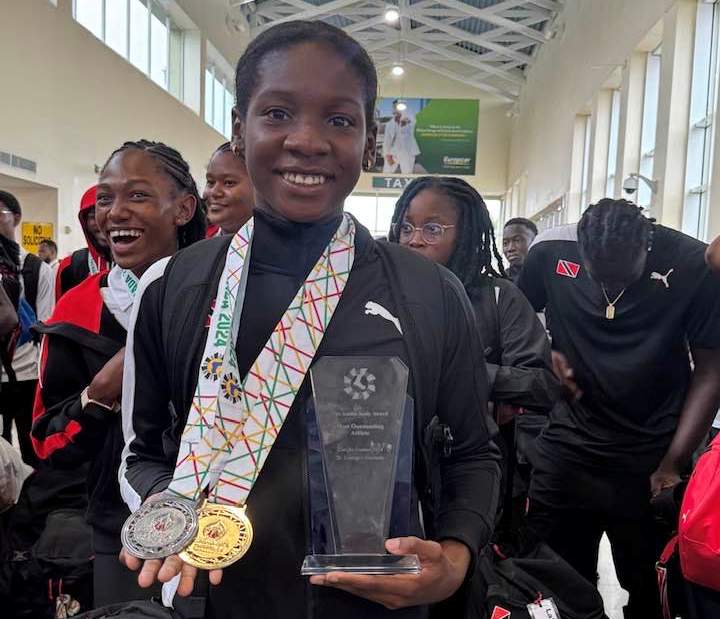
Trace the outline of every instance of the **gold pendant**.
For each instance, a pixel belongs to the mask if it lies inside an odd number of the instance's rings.
[[[252,525],[243,508],[210,503],[206,501],[200,508],[198,514],[198,533],[192,542],[179,555],[183,561],[197,568],[208,570],[225,568],[244,556],[252,543],[253,535]]]
[[[615,309],[614,305],[608,305],[606,308],[606,313],[605,315],[607,320],[613,320],[615,317]]]

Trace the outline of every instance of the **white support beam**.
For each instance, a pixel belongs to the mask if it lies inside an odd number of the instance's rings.
[[[562,10],[563,6],[561,3],[556,0],[530,0],[531,3],[542,8],[549,10],[556,14]]]
[[[424,41],[421,37],[412,37],[407,38],[409,42],[416,46],[432,52],[448,59],[468,65],[475,69],[481,69],[486,72],[494,74],[511,83],[521,87],[524,83],[524,79],[491,65],[482,62],[479,57],[474,59],[471,55],[472,51],[465,54],[453,51],[449,49],[440,47]]]
[[[514,60],[529,64],[531,63],[531,57],[527,54],[515,51],[493,42],[481,35],[475,35],[455,26],[448,25],[440,21],[424,17],[419,14],[414,14],[412,19],[418,22],[437,30],[441,30],[462,40],[482,47],[489,50],[498,52],[498,53]]]
[[[399,24],[389,24],[383,19],[387,0],[334,0],[318,5],[311,3],[317,0],[256,0],[256,12],[250,14],[251,34],[256,34],[276,24],[301,19],[344,18],[346,25],[342,28],[360,41],[376,61],[378,68],[391,65],[400,58],[444,76],[495,94],[509,101],[515,100],[525,81],[523,71],[517,67],[532,65],[537,50],[546,40],[542,31],[536,29],[542,24],[555,19],[565,0],[498,0],[496,4],[481,8],[470,4],[469,0],[389,0],[397,6],[401,16]],[[490,25],[486,32],[476,34],[465,29],[464,21],[473,19]],[[229,0],[230,8],[239,4],[239,0]],[[529,47],[533,53],[519,51]]]
[[[542,33],[538,31],[510,20],[499,15],[494,11],[489,11],[490,8],[495,9],[502,5],[495,5],[486,9],[479,9],[458,0],[442,0],[442,3],[457,10],[462,11],[475,18],[514,30],[537,42],[543,43],[546,41]]]
[[[302,4],[308,7],[298,13],[276,21],[261,28],[261,30],[267,29],[269,26],[295,20],[309,20],[324,15],[331,15],[345,7],[357,4],[358,0],[333,0],[325,4],[316,6],[299,0],[284,0],[300,8]]]
[[[366,20],[358,21],[343,28],[347,33],[352,34],[357,33],[365,29],[373,27],[380,25],[384,25],[386,22],[383,15],[379,15]]]

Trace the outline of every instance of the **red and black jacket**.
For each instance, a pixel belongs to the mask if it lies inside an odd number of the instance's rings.
[[[56,301],[70,289],[74,287],[91,275],[89,263],[93,261],[99,273],[110,268],[111,262],[108,249],[98,246],[87,226],[87,218],[96,203],[96,187],[94,186],[86,191],[81,200],[78,218],[87,242],[87,247],[76,251],[60,260],[56,273],[55,288]]]
[[[54,467],[79,469],[89,462],[88,487],[89,500],[88,521],[95,528],[96,550],[110,552],[120,548],[119,531],[128,512],[120,496],[117,475],[123,441],[120,415],[91,404],[82,409],[80,395],[100,370],[125,344],[126,332],[104,304],[101,289],[107,282],[107,272],[92,275],[61,298],[49,320],[35,328],[43,337],[40,361],[40,375],[33,413],[32,442],[38,457]]]

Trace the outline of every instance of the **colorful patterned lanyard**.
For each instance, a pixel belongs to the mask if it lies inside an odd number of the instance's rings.
[[[168,492],[197,501],[205,488],[210,488],[209,501],[231,505],[244,505],[290,410],[343,292],[353,264],[355,228],[352,218],[345,215],[332,239],[300,288],[241,384],[235,348],[244,299],[253,227],[252,219],[235,235],[229,247],[216,298],[195,393],[181,441],[175,472]]]

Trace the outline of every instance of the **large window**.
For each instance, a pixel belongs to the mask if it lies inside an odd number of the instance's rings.
[[[714,129],[714,113],[717,103],[718,64],[718,30],[720,18],[720,10],[717,4],[699,3],[697,14],[689,123],[688,145],[685,181],[685,202],[683,212],[683,232],[704,240],[707,235],[707,224],[709,185],[713,155]]]
[[[654,52],[647,53],[643,105],[643,114],[641,138],[640,164],[639,173],[650,179],[653,179],[658,108],[661,65],[661,50],[659,46]],[[641,182],[638,191],[637,204],[646,208],[650,207],[652,200],[652,193],[646,183]]]
[[[590,175],[590,164],[591,122],[591,116],[582,116],[582,122],[584,123],[583,128],[582,166],[580,192],[580,214],[588,207],[589,203]]]
[[[607,175],[605,193],[606,197],[614,197],[616,186],[616,171],[618,159],[619,139],[620,111],[621,96],[619,90],[613,90],[612,95],[610,113],[607,168]]]
[[[398,196],[362,195],[351,195],[345,200],[344,209],[356,217],[359,222],[367,228],[373,236],[385,236],[389,233],[392,216]]]
[[[232,124],[231,114],[234,103],[233,84],[231,79],[215,65],[209,64],[205,71],[205,110],[204,115],[205,121],[219,132],[229,139],[231,138]]]
[[[116,52],[129,61],[157,84],[178,98],[183,99],[183,32],[174,22],[158,0],[74,0],[73,11],[75,19]]]

